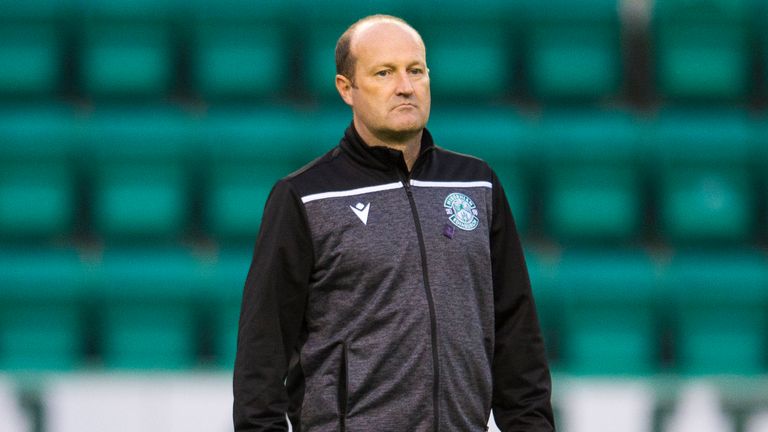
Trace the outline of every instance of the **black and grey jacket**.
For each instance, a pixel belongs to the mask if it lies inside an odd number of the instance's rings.
[[[351,125],[338,147],[276,184],[268,200],[244,291],[234,375],[234,422],[236,431],[286,431],[286,412],[295,431],[458,432],[485,431],[490,408],[503,432],[554,431],[550,397],[550,378],[520,242],[505,195],[494,173],[484,161],[435,147],[428,131],[424,131],[420,153],[409,174],[400,151],[366,146]]]

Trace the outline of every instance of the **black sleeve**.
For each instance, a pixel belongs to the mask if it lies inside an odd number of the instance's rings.
[[[525,260],[513,217],[500,182],[493,174],[493,207],[490,244],[491,249],[495,311],[495,347],[493,363],[493,413],[496,422],[502,432],[550,432],[555,430],[550,398],[551,390],[551,379],[532,294]]]
[[[313,250],[305,213],[300,199],[286,180],[276,183],[267,201],[249,272],[245,284],[241,309],[233,383],[234,400],[233,417],[235,431],[287,431],[286,413],[288,409],[288,397],[284,383],[286,378],[290,357],[299,336],[305,310],[309,279],[313,263]]]

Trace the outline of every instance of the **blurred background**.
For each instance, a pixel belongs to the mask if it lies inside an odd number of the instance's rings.
[[[500,175],[521,232],[554,375],[555,403],[560,429],[567,432],[635,431],[766,432],[768,423],[768,0],[388,0],[384,1],[310,0],[0,0],[0,432],[231,430],[231,379],[240,297],[266,196],[275,181],[335,146],[351,116],[333,86],[335,41],[348,25],[369,13],[391,13],[407,19],[425,37],[434,107],[429,126],[439,146],[484,157]]]

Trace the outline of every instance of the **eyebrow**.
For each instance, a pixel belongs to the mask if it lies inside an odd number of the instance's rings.
[[[369,69],[373,70],[378,69],[383,67],[392,69],[396,69],[397,65],[393,63],[378,63],[380,64],[375,64]],[[406,66],[407,68],[415,66],[425,66],[425,62],[418,60],[420,61],[414,61],[410,63]]]

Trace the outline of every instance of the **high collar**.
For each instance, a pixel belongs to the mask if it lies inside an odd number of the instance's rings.
[[[407,173],[408,171],[402,151],[382,146],[370,146],[365,142],[356,130],[352,122],[345,131],[344,136],[340,144],[343,150],[347,152],[352,159],[356,162],[371,168],[386,171],[394,169],[399,169]],[[415,168],[419,161],[423,156],[434,148],[433,138],[427,129],[424,129],[422,135],[418,157],[414,163]]]

